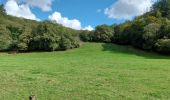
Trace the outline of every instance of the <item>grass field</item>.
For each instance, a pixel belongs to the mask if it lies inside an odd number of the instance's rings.
[[[86,43],[80,47],[82,48],[59,52],[48,52],[32,53],[14,54],[0,53],[0,100],[28,100],[29,95],[34,95],[40,100],[161,100],[166,100],[170,99],[170,57],[167,57],[156,54],[143,52],[143,51],[136,50],[130,47],[121,46],[109,44],[93,43]]]

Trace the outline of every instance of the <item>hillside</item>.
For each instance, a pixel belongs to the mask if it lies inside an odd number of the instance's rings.
[[[6,1],[0,2],[0,20],[0,100],[28,100],[29,96],[35,96],[37,100],[169,100],[170,98],[170,49],[170,0],[156,0],[157,2],[150,0],[145,3],[145,1],[141,0],[133,2],[133,0],[115,0],[113,4],[110,8],[105,8],[105,11],[110,9],[109,14],[113,15],[114,11],[117,7],[126,14],[127,12],[123,9],[128,7],[131,12],[129,5],[135,6],[131,8],[142,8],[146,5],[153,6],[143,14],[135,17],[133,13],[139,11],[132,10],[133,19],[128,20],[117,18],[112,20],[121,24],[105,25],[107,24],[97,25],[102,22],[109,24],[107,21],[112,21],[111,19],[105,18],[101,15],[102,9],[98,9],[97,12],[90,12],[91,7],[89,4],[94,4],[87,0],[81,1],[77,0],[70,1],[68,0],[60,2],[52,2],[56,0],[45,1],[31,0],[8,0]],[[40,15],[47,16],[39,19],[47,18],[48,15],[50,20],[34,21],[36,20],[23,19],[29,17],[16,17],[16,12],[24,14],[22,11],[28,11],[29,15],[36,15],[38,19]],[[100,6],[99,0],[94,0],[96,10],[97,4]],[[71,10],[72,5],[77,4],[76,9]],[[8,5],[9,9],[5,10],[3,4]],[[87,17],[95,17],[94,21],[88,19]],[[75,26],[78,27],[73,29],[67,27]],[[71,6],[65,5],[65,3],[69,1],[69,3]],[[85,6],[84,2],[88,4],[88,10]],[[15,14],[9,14],[8,10],[13,12]],[[114,1],[111,0],[105,4],[112,2]],[[142,7],[138,7],[140,2]],[[121,18],[125,18],[121,13]],[[56,3],[57,8],[53,7]],[[59,8],[63,11],[58,12]],[[92,23],[86,27],[86,26],[90,22]],[[66,7],[62,6],[62,2]],[[13,9],[13,5],[17,7]],[[119,5],[127,5],[124,7]],[[120,23],[122,19],[124,23]],[[78,20],[79,18],[83,23]],[[133,4],[129,4],[130,1]],[[86,23],[86,17],[88,21]],[[96,26],[94,30],[92,28]]]
[[[81,34],[81,38],[85,41],[102,42],[118,44],[123,45],[130,45],[136,48],[141,49],[147,51],[152,51],[164,54],[170,54],[170,1],[168,0],[157,0],[157,2],[152,6],[150,11],[145,13],[144,14],[140,16],[136,16],[135,18],[120,24],[115,24],[110,26],[106,25],[101,25],[97,26],[94,32],[90,33],[91,32],[86,32],[86,34]]]
[[[109,44],[93,43],[87,43],[79,47],[81,48],[65,51],[53,52],[35,53],[22,53],[14,55],[3,53],[0,54],[0,94],[1,92],[0,100],[18,100],[22,99],[27,100],[29,95],[35,95],[40,100],[54,100],[56,99],[63,100],[67,99],[72,100],[78,99],[85,100],[89,99],[98,100],[105,99],[109,100],[118,99],[148,100],[155,99],[167,100],[170,96],[170,86],[169,82],[170,78],[170,64],[169,60],[170,58],[152,53],[149,53],[138,50],[128,46],[121,46]]]
[[[170,4],[169,0],[158,0],[152,7],[150,11],[145,13],[142,15],[137,17],[132,20],[116,25],[102,25],[96,26],[95,30],[91,31],[85,30],[74,30],[52,22],[50,21],[42,21],[40,22],[36,21],[28,20],[7,15],[2,5],[0,11],[0,51],[13,51],[17,52],[19,51],[23,52],[34,51],[52,51],[65,50],[74,48],[78,48],[80,45],[80,40],[86,42],[94,42],[111,43],[123,45],[130,45],[136,48],[152,52],[156,52],[164,54],[170,54],[170,19],[169,15],[170,9]]]
[[[47,21],[39,21],[41,22],[26,19],[14,17],[14,16],[7,15],[2,5],[0,7],[0,51],[16,51],[14,52],[23,51],[21,52],[30,51],[50,51],[63,50],[75,48],[79,47],[79,42],[78,33],[81,31],[70,29],[72,28],[67,28],[63,26],[58,24],[54,24],[53,22]]]

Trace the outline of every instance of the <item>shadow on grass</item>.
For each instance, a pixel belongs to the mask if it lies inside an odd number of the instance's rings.
[[[109,51],[113,53],[119,53],[129,55],[134,55],[142,57],[149,59],[170,59],[170,56],[167,56],[163,55],[153,52],[149,52],[137,49],[131,46],[127,46],[114,44],[113,44],[106,43],[102,45],[103,49],[103,51]]]

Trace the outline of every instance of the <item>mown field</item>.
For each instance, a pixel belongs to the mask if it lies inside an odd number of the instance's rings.
[[[86,43],[81,46],[81,48],[65,51],[54,52],[24,53],[16,54],[0,53],[0,100],[28,100],[29,95],[34,95],[40,100],[161,100],[166,100],[170,99],[170,57],[162,56],[157,54],[140,51],[127,46],[120,46],[111,44],[91,43]]]

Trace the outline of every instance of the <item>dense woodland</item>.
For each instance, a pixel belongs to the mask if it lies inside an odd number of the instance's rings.
[[[75,30],[68,28],[64,27],[61,25],[48,21],[39,22],[20,18],[15,17],[7,15],[1,4],[0,8],[0,50],[3,51],[46,51],[65,50],[80,47],[80,41],[89,42],[95,42],[114,43],[122,45],[131,45],[137,48],[149,51],[154,51],[166,54],[170,54],[170,0],[160,0],[154,4],[150,12],[148,12],[141,16],[136,17],[133,21],[127,21],[124,23],[117,25],[113,25],[109,26],[107,25],[103,25],[97,26],[94,31],[80,30]]]
[[[0,7],[0,50],[3,51],[27,51],[46,51],[63,50],[80,47],[79,46],[79,44],[78,31],[68,28],[62,26],[48,21],[39,22],[31,20],[23,19],[24,18],[19,18],[7,15],[4,9],[2,4]]]
[[[98,26],[94,32],[89,32],[87,31],[81,34],[80,37],[82,40],[86,41],[105,42],[110,42],[122,45],[131,45],[137,48],[149,51],[155,51],[160,53],[169,54],[170,54],[170,0],[158,0],[153,6],[151,9],[151,11],[144,14],[144,15],[136,17],[135,19],[131,21],[127,21],[124,23],[118,25],[114,25],[110,26],[104,25]]]

